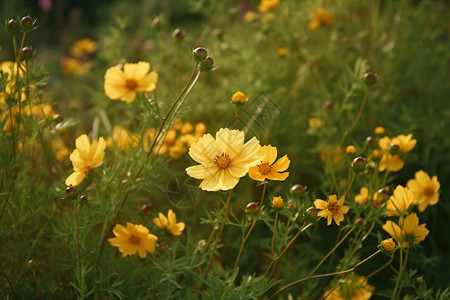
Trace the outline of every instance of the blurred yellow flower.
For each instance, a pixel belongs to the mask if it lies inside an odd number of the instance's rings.
[[[285,155],[279,159],[275,162],[277,155],[277,148],[270,145],[266,146],[263,146],[259,151],[258,155],[263,156],[259,164],[253,167],[249,168],[248,172],[250,177],[255,180],[260,181],[265,181],[266,179],[273,180],[283,181],[289,176],[289,172],[285,172],[288,168],[290,164],[289,158]]]
[[[320,199],[315,200],[314,203],[315,207],[322,210],[318,214],[319,217],[327,218],[327,225],[331,225],[333,219],[339,227],[340,222],[344,220],[344,214],[348,213],[349,207],[343,205],[344,203],[344,197],[341,197],[338,201],[336,195],[329,195],[329,199],[328,202]]]
[[[324,294],[325,300],[367,300],[371,298],[374,287],[368,284],[367,279],[363,276],[359,276],[353,273],[344,280],[340,280],[337,285],[332,289],[327,290]]]
[[[415,146],[417,142],[415,139],[412,139],[412,134],[406,135],[399,135],[391,139],[388,137],[384,137],[380,139],[379,144],[380,148],[384,151],[383,155],[379,164],[379,171],[382,172],[386,170],[390,172],[394,172],[398,171],[403,168],[405,162],[401,159],[401,155],[411,151]],[[390,153],[393,152],[394,154]]]
[[[197,162],[201,164],[186,168],[187,174],[194,178],[203,180],[199,186],[204,190],[210,191],[225,190],[229,190],[235,187],[241,177],[246,175],[250,167],[255,166],[262,158],[258,153],[261,147],[258,140],[254,137],[244,144],[244,132],[237,130],[231,130],[227,128],[222,128],[216,134],[216,140],[209,134],[204,135],[189,148],[189,155]]]
[[[91,39],[87,38],[84,38],[77,40],[72,46],[69,52],[71,56],[78,58],[86,56],[91,54],[97,51],[98,47],[98,46],[97,42]]]
[[[275,9],[277,6],[279,2],[279,0],[261,0],[259,6],[258,5],[258,10],[260,13],[264,13]]]
[[[135,225],[127,222],[126,227],[122,225],[118,224],[114,227],[113,232],[115,236],[114,238],[109,238],[108,241],[111,245],[111,246],[118,247],[118,250],[122,253],[122,257],[125,257],[129,255],[133,255],[137,252],[140,258],[145,258],[148,252],[152,254],[155,252],[155,245],[158,238],[154,235],[149,233],[149,230],[145,226],[141,225]]]
[[[150,72],[150,63],[141,61],[137,63],[128,63],[123,66],[123,70],[120,66],[115,66],[108,69],[105,74],[105,80],[104,85],[105,93],[111,100],[121,100],[130,103],[134,101],[137,92],[150,92],[155,90],[158,78],[158,74],[154,71]]]
[[[181,235],[183,230],[185,229],[185,224],[186,223],[182,222],[177,223],[176,216],[176,214],[171,210],[173,209],[169,209],[167,216],[167,218],[160,212],[159,211],[158,218],[154,218],[153,221],[157,227],[161,229],[165,229],[169,230],[172,235],[177,236]]]
[[[314,30],[323,25],[331,26],[333,23],[333,16],[331,13],[327,12],[321,8],[318,8],[313,18],[314,19],[310,21],[309,26],[308,26],[310,30]]]
[[[312,129],[316,129],[320,128],[323,124],[323,123],[322,119],[318,118],[310,118],[308,122],[309,122],[309,127]]]
[[[101,166],[103,164],[103,160],[105,153],[106,142],[102,137],[97,141],[95,141],[91,144],[86,134],[84,134],[79,137],[75,140],[76,145],[76,149],[71,153],[70,158],[71,159],[74,171],[66,180],[65,183],[68,187],[69,185],[76,186],[80,184],[84,179],[89,171],[94,168]]]
[[[238,91],[234,93],[231,100],[232,100],[233,103],[238,103],[245,104],[247,102],[247,98],[246,98],[245,94],[239,91]]]
[[[384,251],[389,252],[395,250],[396,244],[392,237],[384,240],[381,242],[382,248],[383,246]]]
[[[55,138],[57,139],[53,139],[52,143],[52,147],[55,154],[55,156],[58,160],[62,160],[64,158],[69,155],[70,151],[69,150],[65,145],[63,140],[59,138]]]
[[[355,201],[360,204],[367,203],[369,201],[370,197],[370,195],[368,189],[366,187],[362,187],[359,194],[355,196]]]
[[[415,203],[415,195],[411,192],[409,188],[398,185],[394,191],[392,196],[387,200],[386,209],[386,216],[400,216],[402,212],[402,214],[406,214],[409,210],[411,206]]]
[[[257,14],[255,12],[251,11],[250,11],[246,13],[245,12],[244,19],[245,21],[249,23],[254,21],[257,17]]]
[[[377,126],[374,131],[376,133],[374,134],[381,135],[385,134],[385,130],[386,131],[384,127],[380,126]]]
[[[281,196],[277,196],[279,197],[273,197],[272,203],[273,207],[278,208],[283,208],[284,204],[283,200]]]
[[[72,74],[79,75],[83,75],[87,74],[89,70],[93,68],[93,63],[88,61],[84,61],[73,57],[67,56],[62,58],[61,59],[61,68],[64,74],[67,75]]]
[[[357,150],[355,146],[353,145],[348,145],[346,148],[346,153],[349,154],[355,154]]]
[[[190,133],[192,132],[194,128],[192,124],[188,122],[184,123],[180,130],[181,133],[184,134]]]
[[[279,56],[286,56],[288,52],[287,48],[285,47],[281,47],[277,49],[277,52]]]
[[[108,146],[112,146],[114,145],[118,148],[122,149],[135,148],[138,146],[138,139],[136,135],[128,131],[123,127],[116,125],[113,129],[111,137],[107,139],[107,144]]]
[[[438,180],[437,176],[430,177],[427,173],[422,170],[415,173],[415,179],[412,179],[407,182],[407,186],[411,191],[417,198],[417,202],[416,203],[420,212],[422,212],[426,209],[428,205],[434,205],[438,202],[439,198],[439,194],[440,184]]]
[[[399,225],[390,220],[386,221],[386,223],[381,227],[388,233],[404,248],[409,247],[412,243],[417,244],[424,240],[428,234],[429,230],[425,228],[426,224],[419,225],[419,219],[416,213],[412,213],[404,218],[400,218]]]

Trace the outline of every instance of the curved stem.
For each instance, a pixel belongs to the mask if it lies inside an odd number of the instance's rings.
[[[273,233],[271,246],[272,256],[274,255],[274,243],[276,234],[278,219],[278,210],[276,213],[274,224],[274,229]]]
[[[39,283],[37,279],[36,273],[35,270],[32,270],[33,275],[38,291],[39,295],[41,300],[44,300],[45,298],[43,296]]]
[[[353,128],[357,125],[362,114],[362,112],[365,106],[368,96],[368,89],[366,88],[361,105],[358,113],[357,116],[354,121],[351,125],[345,132],[339,144],[340,146],[341,148],[347,136]]]
[[[388,262],[370,274],[366,276],[367,281],[370,277],[372,277],[373,276],[386,267],[393,261],[394,255],[392,255]]]
[[[351,181],[349,186],[348,187],[348,188],[343,197],[345,198],[349,192],[354,182],[356,177],[356,173],[354,173],[354,174]]]
[[[402,287],[402,285],[401,281],[403,273],[406,267],[406,263],[408,258],[409,251],[409,247],[408,246],[406,253],[404,261],[403,258],[403,253],[402,255],[403,250],[404,249],[400,248],[400,262],[399,271],[396,283],[392,297],[392,299],[398,299],[397,294],[400,295]]]

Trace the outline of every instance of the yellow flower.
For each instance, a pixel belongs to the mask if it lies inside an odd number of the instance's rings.
[[[312,21],[310,21],[309,26],[309,30],[314,30],[323,25],[331,26],[333,23],[333,15],[330,13],[325,11],[321,8],[318,8],[314,16]]]
[[[355,201],[360,204],[362,204],[368,202],[370,198],[370,195],[368,189],[366,187],[362,187],[360,190],[360,194],[356,195],[355,197]]]
[[[133,255],[137,252],[140,258],[145,258],[147,254],[147,251],[152,254],[155,252],[155,245],[158,238],[154,235],[149,233],[149,230],[145,226],[141,225],[134,225],[127,222],[126,227],[122,225],[118,224],[114,227],[113,232],[115,236],[114,238],[109,238],[108,241],[111,245],[111,246],[118,247],[118,250],[122,253],[122,257],[125,257],[129,255]]]
[[[359,276],[353,273],[349,276],[347,280],[340,280],[336,287],[325,292],[324,296],[326,300],[367,300],[371,298],[374,287],[368,284],[367,279],[363,276]]]
[[[331,225],[333,219],[339,227],[340,222],[344,220],[344,216],[348,211],[350,207],[343,206],[344,202],[344,197],[341,197],[338,202],[336,195],[330,195],[328,202],[320,199],[315,200],[314,203],[315,207],[322,210],[318,214],[319,217],[327,218],[327,225]]]
[[[398,171],[403,168],[405,162],[401,159],[401,155],[411,151],[415,146],[417,142],[415,139],[412,139],[412,134],[406,135],[408,136],[402,135],[393,138],[392,140],[388,137],[384,137],[380,139],[379,144],[380,148],[385,151],[379,164],[379,171],[382,172],[386,170],[390,172],[394,172]],[[397,154],[393,154],[389,151],[391,147],[395,147]]]
[[[77,40],[72,46],[69,52],[74,57],[78,58],[86,56],[93,53],[97,51],[98,47],[98,43],[93,40],[88,38],[82,38],[84,39]]]
[[[430,177],[427,173],[422,170],[415,173],[415,179],[412,179],[407,182],[407,186],[411,191],[415,195],[419,198],[417,203],[419,211],[422,212],[426,209],[428,205],[434,205],[438,202],[439,198],[439,194],[440,184],[438,180],[437,176]]]
[[[258,11],[261,13],[264,13],[273,10],[277,7],[279,0],[261,0],[261,1],[258,7]]]
[[[66,179],[65,183],[68,187],[70,185],[75,186],[80,184],[84,179],[89,171],[94,168],[101,166],[103,164],[103,160],[105,153],[106,142],[102,137],[97,141],[95,141],[91,144],[86,133],[77,138],[75,142],[76,148],[71,154],[69,158],[72,162],[74,172]]]
[[[385,134],[385,128],[381,126],[377,126],[374,131],[376,133],[374,134],[381,135]]]
[[[398,185],[394,191],[393,195],[388,199],[386,206],[386,216],[400,216],[400,212],[407,213],[412,205],[415,203],[415,195],[411,192],[409,188]]]
[[[419,219],[416,213],[412,213],[404,218],[400,218],[399,225],[389,220],[381,227],[388,233],[404,248],[409,247],[411,243],[417,244],[424,240],[430,231],[424,227],[426,224],[419,225]]]
[[[284,204],[283,200],[281,196],[277,196],[279,197],[273,197],[272,203],[273,207],[277,208],[281,208],[285,205]]]
[[[286,155],[281,158],[275,162],[277,155],[277,148],[270,145],[261,147],[258,154],[263,157],[258,165],[250,168],[248,172],[250,177],[255,180],[260,181],[265,181],[266,179],[273,180],[283,181],[289,176],[289,172],[284,172],[290,166],[290,161]]]
[[[229,190],[235,187],[241,177],[245,176],[251,166],[255,166],[263,158],[257,154],[261,147],[258,140],[254,137],[244,144],[244,132],[237,130],[230,130],[227,128],[222,128],[216,134],[216,140],[209,134],[204,135],[189,148],[189,155],[197,162],[201,164],[186,169],[187,174],[192,177],[198,179],[203,179],[199,187],[205,190],[210,191],[225,190]]]
[[[154,71],[148,73],[150,69],[150,63],[141,61],[135,64],[131,63],[124,64],[123,68],[115,66],[108,69],[105,74],[105,78],[104,87],[106,95],[113,100],[121,100],[130,103],[134,101],[137,92],[152,92],[156,87],[156,83],[158,79],[158,74]]]
[[[348,145],[346,148],[346,153],[349,154],[355,154],[357,150],[355,146],[353,145]]]
[[[323,124],[323,123],[322,119],[318,118],[310,118],[308,122],[309,122],[309,125],[310,129],[316,129],[320,128]]]
[[[80,75],[84,75],[88,73],[88,72],[94,65],[92,62],[86,61],[71,57],[65,57],[61,58],[61,68],[64,74],[67,75],[71,74]]]
[[[244,19],[245,21],[249,23],[254,21],[257,17],[257,14],[255,12],[251,11],[250,11],[246,13],[245,12]]]
[[[233,103],[238,103],[245,104],[247,102],[247,98],[245,97],[244,93],[243,93],[239,91],[235,92],[231,99]]]
[[[278,48],[277,52],[279,56],[286,56],[288,52],[287,48],[285,47],[282,47]]]
[[[382,248],[383,246],[384,251],[389,252],[395,250],[396,244],[392,237],[388,239],[386,239],[381,242]]]
[[[168,212],[167,219],[160,211],[158,215],[160,217],[158,218],[154,218],[153,221],[155,225],[162,229],[166,229],[169,230],[172,235],[177,236],[181,235],[183,230],[185,229],[185,224],[186,223],[182,222],[177,223],[176,216],[176,215],[170,208]]]
[[[114,143],[117,148],[123,149],[127,149],[131,147],[135,149],[138,145],[137,137],[132,133],[128,131],[124,128],[120,126],[114,126],[112,133],[112,139],[113,145]],[[108,141],[108,146],[110,146],[109,139]]]
[[[57,138],[52,141],[52,147],[55,153],[55,157],[59,160],[61,160],[67,156],[68,156],[70,152],[68,148],[65,145],[63,140],[59,138]]]
[[[198,123],[195,127],[195,136],[197,137],[201,137],[206,131],[206,126],[205,124],[200,122],[201,123]]]

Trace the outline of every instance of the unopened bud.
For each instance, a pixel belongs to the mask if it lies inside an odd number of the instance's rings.
[[[142,212],[147,215],[151,214],[153,212],[153,208],[151,204],[146,204],[142,205],[140,209],[141,211]]]
[[[382,247],[384,251],[389,252],[393,252],[391,251],[395,250],[396,244],[392,237],[388,239],[386,239],[381,242]]]
[[[273,197],[272,204],[273,207],[276,208],[282,208],[284,207],[284,203],[282,197],[280,196],[276,197]]]
[[[362,219],[359,218],[355,220],[355,224],[360,225],[358,226],[362,226],[364,223]]]
[[[258,211],[259,210],[259,206],[258,203],[254,202],[251,202],[247,204],[246,209],[247,212],[251,212],[253,213]]]
[[[306,211],[307,214],[313,217],[317,217],[318,213],[318,209],[315,207],[309,207]]]
[[[297,205],[295,203],[291,202],[288,203],[288,208],[294,210],[298,209]]]
[[[386,131],[384,127],[380,126],[377,126],[374,131],[376,133],[374,134],[381,135],[385,134]]]
[[[185,36],[183,31],[181,29],[177,29],[173,32],[172,36],[175,42],[176,41],[181,41],[183,40]]]
[[[377,191],[374,196],[374,202],[377,202],[379,207],[379,203],[380,204],[387,201],[389,199],[390,195],[389,191],[385,188],[382,188]]]
[[[363,157],[358,157],[354,159],[351,165],[352,169],[357,173],[360,172],[364,170],[366,166],[366,159]]]
[[[348,145],[346,148],[346,152],[347,154],[351,154],[352,155],[356,153],[357,151],[356,147],[353,145]]]
[[[69,186],[65,189],[65,194],[70,197],[74,196],[76,193],[76,188],[71,185]]]
[[[325,102],[325,106],[328,110],[332,110],[334,107],[334,103],[331,101],[327,101]]]
[[[214,61],[212,57],[208,56],[205,59],[198,63],[199,67],[201,71],[209,71],[213,68],[214,64]]]
[[[26,32],[27,32],[34,28],[33,27],[35,23],[35,20],[29,16],[26,16],[22,18],[20,23],[20,27]]]
[[[155,29],[157,29],[161,28],[162,24],[161,20],[158,18],[154,18],[156,19],[153,19],[152,23],[152,27]]]
[[[371,85],[375,83],[376,83],[377,79],[377,77],[375,73],[371,72],[366,72],[368,73],[364,74],[364,79],[365,83],[369,84],[367,85]]]
[[[234,93],[231,100],[234,104],[241,105],[245,104],[247,102],[247,98],[246,98],[245,94],[239,91],[238,91]]]
[[[370,136],[366,138],[366,142],[371,145],[377,145],[378,143],[378,139],[376,137]]]
[[[64,120],[64,116],[60,114],[54,114],[53,117],[53,119],[58,121],[62,121]]]
[[[22,54],[21,58],[25,61],[29,60],[34,54],[34,50],[32,48],[28,47],[23,47],[22,50]]]
[[[12,35],[16,34],[19,30],[20,29],[20,25],[18,20],[14,18],[13,18],[9,20],[6,25],[5,28],[8,33]]]
[[[37,269],[39,265],[39,261],[38,261],[34,259],[30,259],[27,263],[26,265],[28,269],[32,270],[36,270]]]
[[[389,147],[389,152],[393,155],[399,154],[400,153],[400,149],[399,145],[395,144],[390,144]]]
[[[298,194],[298,195],[302,196],[304,195],[306,191],[306,187],[302,186],[304,185],[297,184],[295,185],[291,188],[291,192],[294,193]]]
[[[80,201],[82,204],[86,204],[88,200],[88,197],[84,195],[81,195],[80,197]]]
[[[158,250],[166,249],[168,248],[168,244],[164,242],[160,242],[162,243],[158,243],[157,242],[156,247]]]
[[[192,51],[192,59],[193,57],[194,61],[199,62],[205,59],[206,59],[207,55],[207,51],[206,49],[202,47],[198,47]]]

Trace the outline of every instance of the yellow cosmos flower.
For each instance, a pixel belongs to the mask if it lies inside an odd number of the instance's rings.
[[[415,203],[415,195],[411,192],[409,188],[398,185],[394,191],[393,195],[387,200],[386,209],[386,216],[400,216],[400,213],[407,213],[412,205]]]
[[[407,182],[407,186],[412,192],[412,193],[418,197],[418,201],[417,203],[419,211],[422,212],[426,209],[428,205],[434,205],[438,202],[439,198],[439,194],[440,184],[438,180],[437,176],[430,177],[427,173],[422,170],[415,173],[415,179],[412,179]]]
[[[105,94],[113,100],[121,100],[130,103],[134,101],[137,92],[150,92],[155,90],[158,78],[158,74],[154,71],[150,72],[150,63],[141,61],[137,63],[128,63],[123,66],[123,70],[120,66],[115,66],[108,69],[105,74],[105,80],[104,84]]]
[[[254,166],[260,162],[262,157],[258,153],[261,147],[258,140],[254,137],[244,144],[244,132],[237,130],[231,130],[227,128],[222,128],[216,134],[216,140],[211,134],[206,134],[201,137],[198,142],[192,144],[189,150],[189,155],[197,162],[201,164],[186,169],[187,174],[194,178],[203,180],[199,186],[204,190],[210,191],[225,190],[229,190],[235,187],[241,177],[246,175],[250,167]]]
[[[380,148],[385,151],[379,164],[379,171],[381,172],[386,170],[390,172],[396,172],[403,168],[405,162],[401,159],[401,155],[411,151],[415,146],[417,142],[415,139],[412,139],[412,134],[406,135],[408,136],[402,135],[393,138],[392,140],[388,137],[384,137],[380,139],[379,144]],[[391,147],[395,147],[397,153],[393,155],[390,151]]]
[[[318,8],[313,18],[313,20],[311,20],[309,24],[309,28],[310,30],[314,30],[323,25],[331,26],[333,23],[333,16],[331,13],[327,12],[321,8]]]
[[[367,279],[363,276],[359,276],[355,274],[351,274],[346,280],[340,280],[336,287],[325,292],[324,296],[326,300],[367,300],[371,298],[374,287],[368,284]]]
[[[68,187],[70,185],[75,186],[80,184],[84,179],[89,171],[94,168],[98,167],[102,165],[105,152],[106,142],[102,137],[97,141],[95,141],[91,144],[86,133],[77,138],[75,142],[76,148],[71,154],[69,158],[72,162],[74,172],[66,179],[65,183]]]
[[[370,195],[368,189],[366,187],[362,187],[359,194],[355,196],[355,201],[360,204],[367,203],[369,201],[370,197]]]
[[[275,9],[277,6],[279,2],[279,0],[261,0],[261,1],[258,7],[258,10],[260,13],[264,13]]]
[[[155,245],[158,238],[154,235],[149,233],[149,230],[145,226],[141,225],[134,225],[127,222],[126,227],[122,225],[118,224],[114,227],[113,232],[115,236],[114,238],[109,238],[108,241],[111,245],[111,246],[118,247],[118,250],[122,253],[122,257],[125,257],[129,255],[133,255],[137,252],[140,258],[145,258],[147,254],[147,251],[152,254],[155,252]]]
[[[388,233],[404,248],[409,247],[411,243],[417,244],[424,240],[427,235],[428,235],[429,231],[426,227],[425,229],[426,224],[419,225],[419,219],[416,213],[412,213],[404,218],[400,218],[399,225],[390,220],[386,221],[385,225],[381,227]]]
[[[260,181],[265,181],[266,179],[273,180],[283,181],[289,176],[289,172],[284,172],[290,166],[290,161],[286,155],[281,158],[275,162],[277,155],[277,148],[270,145],[261,147],[258,154],[263,156],[263,157],[258,165],[250,168],[248,172],[250,177],[255,180]]]
[[[185,229],[185,224],[186,223],[182,222],[177,223],[176,216],[176,215],[170,208],[167,215],[167,219],[160,211],[158,215],[160,217],[158,218],[154,218],[153,221],[155,225],[162,229],[166,229],[169,230],[172,235],[177,236],[181,235],[183,230]]]
[[[327,218],[327,225],[331,225],[333,219],[339,227],[340,222],[344,220],[344,214],[348,213],[349,207],[343,205],[344,203],[344,197],[341,197],[338,202],[336,195],[330,195],[328,202],[320,199],[315,200],[314,203],[315,207],[322,210],[318,214],[319,217]]]

